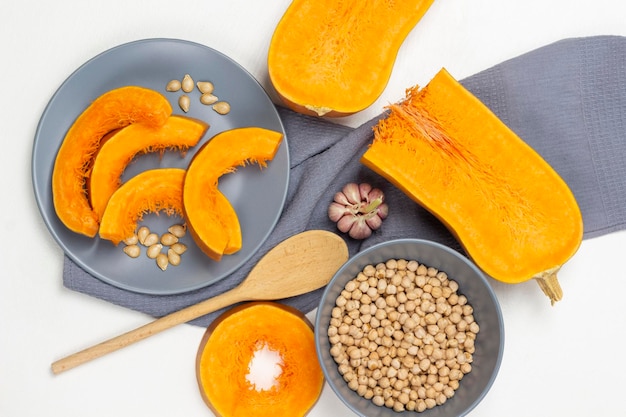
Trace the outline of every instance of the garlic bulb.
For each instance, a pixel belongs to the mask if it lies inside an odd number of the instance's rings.
[[[388,207],[384,200],[384,194],[379,188],[373,188],[370,184],[364,183],[359,184],[353,183],[347,183],[341,191],[336,193],[333,200],[328,209],[328,215],[331,221],[336,222],[338,229],[355,239],[364,239],[372,235],[372,231],[377,230],[381,225],[383,220],[387,217],[388,211]]]

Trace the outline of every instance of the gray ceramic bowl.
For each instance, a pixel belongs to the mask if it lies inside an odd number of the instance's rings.
[[[338,367],[330,353],[330,344],[327,333],[335,301],[347,282],[354,278],[368,264],[374,264],[392,259],[401,259],[414,260],[445,272],[459,284],[459,293],[464,294],[473,307],[475,320],[481,328],[476,339],[471,372],[465,375],[453,397],[443,404],[418,414],[424,417],[450,417],[463,416],[470,412],[485,396],[495,380],[502,358],[504,346],[504,332],[502,314],[496,297],[484,274],[466,257],[447,247],[434,242],[414,239],[400,239],[379,244],[362,251],[353,257],[340,268],[326,288],[317,312],[315,331],[317,354],[328,383],[341,400],[356,414],[363,417],[387,417],[416,416],[416,411],[396,412],[389,408],[375,405],[370,399],[365,399],[349,388],[339,372]]]

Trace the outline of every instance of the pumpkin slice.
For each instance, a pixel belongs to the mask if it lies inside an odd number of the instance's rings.
[[[145,171],[131,178],[116,190],[110,198],[101,220],[99,231],[99,237],[112,241],[116,245],[127,237],[132,236],[144,213],[164,211],[168,215],[177,214],[183,216],[182,201],[182,193],[185,170],[177,168],[160,168]]]
[[[270,42],[268,56],[268,69],[271,82],[284,103],[295,111],[310,115],[331,117],[344,116],[363,110],[377,99],[387,85],[398,52],[406,37],[430,7],[434,0],[404,0],[389,2],[311,0],[293,0],[277,26]]]
[[[170,116],[164,125],[156,129],[142,124],[132,124],[116,132],[103,143],[95,158],[89,182],[89,194],[91,205],[96,214],[101,218],[110,197],[121,184],[121,177],[127,165],[140,153],[157,152],[171,149],[184,151],[198,143],[209,127],[205,122],[184,116]]]
[[[172,111],[169,101],[161,94],[149,89],[133,86],[128,86],[112,90],[100,96],[83,111],[69,129],[56,156],[52,177],[52,192],[55,211],[59,218],[68,229],[93,238],[98,230],[99,217],[91,208],[86,191],[87,183],[93,164],[93,159],[100,147],[102,138],[108,133],[134,123],[141,123],[154,128],[161,126],[166,122]]]
[[[255,302],[240,305],[225,312],[209,326],[201,342],[196,358],[196,374],[201,396],[217,417],[247,417],[252,416],[265,417],[304,417],[317,401],[322,391],[325,378],[316,357],[313,326],[303,314],[291,307],[272,302]],[[254,373],[254,362],[261,352],[270,352],[262,360],[269,361],[273,356],[278,358],[278,376],[274,372],[273,381],[257,383]],[[265,363],[266,367],[271,368],[272,363]]]
[[[110,198],[101,221],[99,232],[100,237],[111,241],[115,244],[132,235],[137,228],[137,224],[145,213],[164,211],[167,215],[177,214],[183,216],[182,197],[185,170],[177,168],[162,168],[145,171],[131,178],[116,190]],[[234,209],[228,200],[221,192],[217,191],[214,196],[215,200],[214,206],[220,213],[220,219],[235,229],[239,228],[238,218]],[[241,242],[233,238],[233,244],[241,248]],[[225,252],[232,250],[232,248],[226,247]],[[215,221],[213,217],[209,217],[211,221]]]
[[[221,176],[249,163],[255,163],[263,168],[275,155],[282,140],[282,133],[258,127],[245,127],[224,131],[212,138],[197,151],[188,167],[185,179],[183,196],[184,202],[183,206],[188,228],[197,245],[212,259],[219,261],[223,255],[235,253],[241,248],[242,240],[239,222],[235,225],[232,218],[225,215],[226,207],[217,200],[218,181]]]
[[[441,220],[454,234],[472,259],[491,277],[506,283],[520,283],[534,278],[553,303],[563,296],[556,274],[560,267],[574,255],[582,241],[583,229],[582,215],[576,200],[568,186],[546,161],[511,130],[443,68],[424,89],[409,89],[405,101],[390,106],[390,114],[375,127],[375,139],[362,158],[362,163],[385,177]]]

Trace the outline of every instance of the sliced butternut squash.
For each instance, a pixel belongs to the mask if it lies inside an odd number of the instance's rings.
[[[272,302],[256,302],[243,304],[225,312],[209,326],[201,342],[196,358],[196,372],[199,389],[203,399],[217,417],[247,417],[251,416],[268,417],[304,417],[320,397],[324,382],[324,376],[316,357],[313,326],[303,314],[291,307]],[[264,361],[262,368],[268,369],[277,368],[269,375],[260,375],[255,361]]]
[[[182,201],[182,193],[185,170],[177,168],[160,168],[147,170],[131,178],[119,187],[110,198],[101,220],[99,231],[99,237],[111,241],[116,245],[123,240],[133,235],[137,227],[137,223],[142,219],[145,213],[162,211],[169,215],[177,214],[183,216]]]
[[[583,232],[582,216],[576,200],[568,186],[553,168],[482,103],[453,78],[446,70],[442,69],[423,90],[416,87],[408,90],[404,101],[389,106],[390,114],[376,125],[374,141],[362,157],[363,163],[389,180],[442,221],[454,234],[472,259],[491,277],[506,283],[520,283],[534,278],[553,303],[561,299],[562,290],[557,279],[558,269],[575,254],[582,240]]]
[[[293,0],[279,22],[270,41],[268,56],[268,69],[271,83],[286,105],[295,111],[310,115],[331,117],[344,116],[360,111],[371,105],[380,95],[387,84],[399,50],[405,39],[429,8],[433,0],[364,1],[360,0],[339,1],[322,0]]]
[[[52,177],[52,192],[55,211],[59,218],[68,229],[93,238],[98,230],[99,217],[91,208],[86,191],[88,179],[91,173],[94,158],[100,146],[102,139],[107,133],[134,123],[141,123],[155,128],[164,124],[172,112],[171,105],[163,95],[153,90],[134,86],[128,86],[112,90],[100,96],[83,111],[69,129],[56,156]]]
[[[184,151],[196,145],[203,136],[208,128],[208,124],[202,121],[184,116],[170,116],[162,126],[155,128],[136,123],[119,130],[103,143],[95,158],[89,182],[89,194],[91,206],[100,219],[105,210],[109,198],[121,184],[121,177],[127,165],[140,153],[159,152],[169,149]]]
[[[235,171],[237,166],[255,163],[264,168],[275,155],[282,140],[282,133],[258,127],[245,127],[224,131],[212,138],[197,151],[189,165],[185,178],[183,196],[183,206],[188,228],[197,245],[212,259],[219,261],[224,254],[232,254],[241,249],[242,240],[239,222],[235,224],[233,218],[225,211],[229,209],[217,200],[218,180],[222,175]]]

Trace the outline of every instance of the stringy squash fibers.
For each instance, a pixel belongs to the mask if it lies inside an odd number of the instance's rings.
[[[91,175],[89,179],[89,198],[94,211],[101,218],[110,197],[121,184],[121,177],[127,165],[140,153],[161,152],[168,150],[177,150],[184,151],[196,145],[208,129],[208,124],[199,120],[183,116],[173,116],[167,119],[164,125],[156,129],[143,124],[135,123],[117,131],[104,141],[95,158]]]
[[[314,339],[313,326],[303,314],[289,306],[268,302],[245,303],[224,313],[210,325],[203,338],[197,354],[196,369],[199,388],[204,401],[218,417],[301,417],[307,414],[319,398],[323,387],[324,377],[316,355]],[[279,354],[280,371],[271,387],[260,387],[250,380],[250,366],[256,352],[265,348]]]
[[[553,303],[561,299],[562,291],[556,276],[557,271],[577,250],[582,240],[583,229],[582,216],[574,196],[567,185],[545,160],[524,142],[443,68],[422,91],[416,87],[409,89],[403,102],[389,106],[390,114],[376,126],[374,141],[362,157],[362,163],[385,177],[440,219],[456,236],[470,257],[491,277],[507,283],[518,283],[534,278]]]
[[[237,166],[255,163],[264,168],[268,161],[273,159],[282,141],[282,133],[258,127],[245,127],[224,131],[213,137],[197,151],[188,167],[184,183],[183,206],[188,228],[195,242],[208,256],[217,261],[221,260],[222,255],[235,253],[241,248],[242,242],[241,232],[237,216],[232,215],[233,207],[218,200],[218,180],[222,175],[235,171]]]
[[[106,134],[134,123],[141,123],[154,128],[164,124],[172,112],[171,106],[166,98],[156,91],[136,86],[128,86],[112,90],[100,96],[87,107],[78,117],[67,132],[56,157],[52,177],[52,190],[55,212],[66,227],[75,232],[94,238],[98,230],[99,217],[91,208],[86,191],[93,164],[93,160]]]
[[[348,115],[365,109],[377,99],[387,84],[398,52],[406,37],[430,7],[434,0],[365,1],[361,0],[334,1],[326,0],[293,0],[277,26],[270,43],[268,55],[268,68],[270,79],[277,93],[289,107],[296,111],[309,115],[334,117]]]

